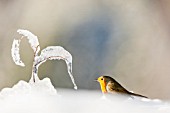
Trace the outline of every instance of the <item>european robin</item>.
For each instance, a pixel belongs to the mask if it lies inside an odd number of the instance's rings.
[[[104,93],[115,93],[116,92],[117,93],[126,94],[130,95],[143,97],[147,98],[148,97],[138,94],[137,94],[130,92],[127,90],[114,79],[112,77],[108,76],[101,76],[95,81],[98,81],[99,82],[101,87],[101,91]]]

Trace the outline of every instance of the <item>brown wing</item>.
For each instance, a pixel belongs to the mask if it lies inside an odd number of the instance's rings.
[[[136,96],[138,96],[147,98],[148,97],[138,94],[137,94],[130,92],[123,87],[124,86],[120,86],[122,85],[117,82],[117,81],[110,77],[109,79],[112,79],[108,82],[107,87],[108,92],[115,92],[113,91],[121,93],[128,94]]]
[[[108,81],[107,88],[108,92],[115,92],[124,93],[128,94],[129,92],[123,87],[118,83],[116,82],[110,81],[109,83]]]
[[[117,92],[124,93],[128,93],[128,91],[116,81],[116,80],[109,76],[104,76],[106,80],[107,84],[107,90],[110,92],[114,91]]]

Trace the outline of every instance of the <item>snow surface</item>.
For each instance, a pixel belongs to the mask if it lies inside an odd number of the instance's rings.
[[[153,100],[135,97],[136,98],[126,97],[127,96],[111,95],[103,96],[102,92],[97,91],[79,90],[58,89],[58,92],[53,86],[49,78],[46,78],[34,84],[31,84],[24,81],[19,81],[14,87],[10,88],[4,88],[0,93],[0,113],[104,113],[108,112],[113,113],[170,113],[170,105],[168,102],[164,102],[159,100]]]

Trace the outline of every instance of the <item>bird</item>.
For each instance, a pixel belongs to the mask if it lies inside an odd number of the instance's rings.
[[[144,96],[139,94],[133,93],[127,90],[120,84],[114,79],[112,77],[108,76],[101,76],[99,77],[95,80],[95,81],[99,82],[101,89],[101,90],[104,94],[109,93],[115,93],[116,92],[117,93],[129,95],[142,97],[147,98],[149,97]]]

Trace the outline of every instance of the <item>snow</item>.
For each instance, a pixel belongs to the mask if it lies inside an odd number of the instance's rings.
[[[10,96],[10,97],[14,96],[14,97],[18,95],[29,94],[36,92],[40,92],[42,94],[54,95],[57,94],[56,90],[51,83],[50,79],[48,78],[44,78],[44,79],[37,82],[33,84],[25,82],[26,81],[21,80],[15,85],[11,88],[5,88],[1,91],[0,96],[1,98],[5,98]]]
[[[170,105],[168,102],[164,102],[160,100],[159,101],[155,101],[150,99],[147,100],[149,101],[143,101],[142,98],[137,97],[133,98],[117,95],[108,95],[104,96],[101,92],[97,91],[81,90],[57,89],[57,92],[51,83],[50,78],[46,78],[34,84],[31,84],[24,81],[20,81],[15,85],[11,88],[7,88],[3,89],[0,93],[0,112],[3,113],[104,113],[108,112],[113,113],[123,113],[127,112],[132,113],[170,113]]]

